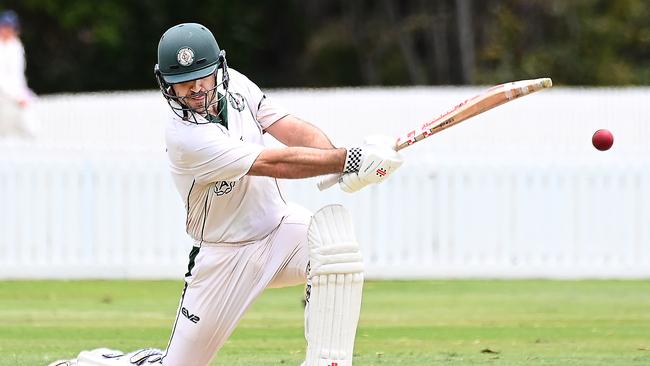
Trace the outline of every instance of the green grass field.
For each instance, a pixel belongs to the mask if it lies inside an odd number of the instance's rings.
[[[462,281],[367,282],[357,338],[355,365],[626,365],[650,365],[650,281]],[[101,347],[107,347],[129,351],[147,346],[165,348],[172,324],[182,284],[178,281],[0,281],[0,366],[44,365],[55,359],[75,356],[80,350]],[[267,291],[249,312],[213,364],[228,365],[300,365],[304,350],[301,287]]]

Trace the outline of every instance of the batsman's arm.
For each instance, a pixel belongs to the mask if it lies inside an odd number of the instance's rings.
[[[319,129],[315,126],[292,115],[287,115],[266,128],[266,131],[279,141],[284,144],[291,147],[308,147],[320,149],[332,149],[334,146],[324,132]]]
[[[311,177],[343,171],[346,160],[347,150],[342,148],[338,149],[320,149],[304,147],[285,147],[283,148],[268,148],[263,150],[252,165],[248,173],[249,175],[264,176],[279,178],[295,179]]]

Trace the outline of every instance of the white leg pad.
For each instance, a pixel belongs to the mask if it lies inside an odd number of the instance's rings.
[[[364,274],[363,261],[348,212],[340,205],[327,205],[313,215],[308,232],[308,240],[310,259],[310,270],[308,280],[307,303],[305,311],[305,334],[308,342],[305,366],[351,366],[355,336],[360,312]]]

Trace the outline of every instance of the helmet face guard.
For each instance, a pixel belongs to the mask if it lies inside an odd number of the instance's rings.
[[[183,119],[196,123],[210,123],[196,117],[199,115],[210,121],[212,117],[222,118],[225,106],[225,99],[228,94],[228,86],[229,78],[225,51],[220,49],[212,33],[203,25],[195,23],[183,23],[168,29],[162,36],[158,45],[158,61],[154,68],[154,74],[162,94],[175,114]],[[214,87],[205,91],[203,105],[199,108],[192,108],[184,96],[176,95],[173,85],[200,79],[208,77],[214,77]]]
[[[173,84],[166,82],[157,63],[154,67],[154,74],[161,92],[170,107],[175,114],[181,118],[199,124],[211,122],[207,117],[209,113],[217,117],[221,116],[223,112],[220,108],[228,94],[228,88],[229,78],[225,50],[221,50],[219,54],[219,61],[218,65],[213,72],[205,76],[200,77],[194,80],[209,76],[214,77],[215,82],[215,86],[209,90],[205,90],[203,108],[197,109],[190,107],[185,101],[186,96],[177,96],[174,91]],[[200,122],[196,117],[196,113],[206,118],[208,122]],[[216,114],[209,111],[214,107],[216,110]],[[181,82],[193,81],[190,79]]]

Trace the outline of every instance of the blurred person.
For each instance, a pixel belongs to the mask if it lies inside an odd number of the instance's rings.
[[[23,46],[19,38],[20,25],[18,15],[13,11],[7,10],[0,13],[0,137],[9,136],[34,137],[36,122],[30,105],[35,98],[33,92],[28,88],[25,76],[25,54]]]
[[[166,125],[166,145],[173,180],[186,209],[186,231],[194,241],[176,318],[166,350],[144,349],[126,354],[105,349],[81,352],[75,360],[55,363],[51,365],[102,365],[161,364],[167,366],[207,366],[222,347],[247,309],[266,288],[290,286],[300,284],[306,285],[305,334],[307,341],[306,366],[351,365],[356,328],[360,310],[363,281],[363,263],[349,216],[341,205],[329,205],[312,214],[302,207],[285,202],[276,178],[305,178],[328,174],[339,174],[338,186],[346,192],[355,192],[368,185],[381,182],[402,165],[402,158],[392,147],[395,139],[380,136],[370,137],[357,147],[336,148],[320,129],[291,115],[264,95],[259,87],[242,74],[227,66],[225,54],[210,31],[200,24],[187,23],[172,27],[163,34],[158,46],[158,62],[154,70],[161,91],[172,111]],[[286,146],[279,148],[265,147],[263,133],[268,133]]]

